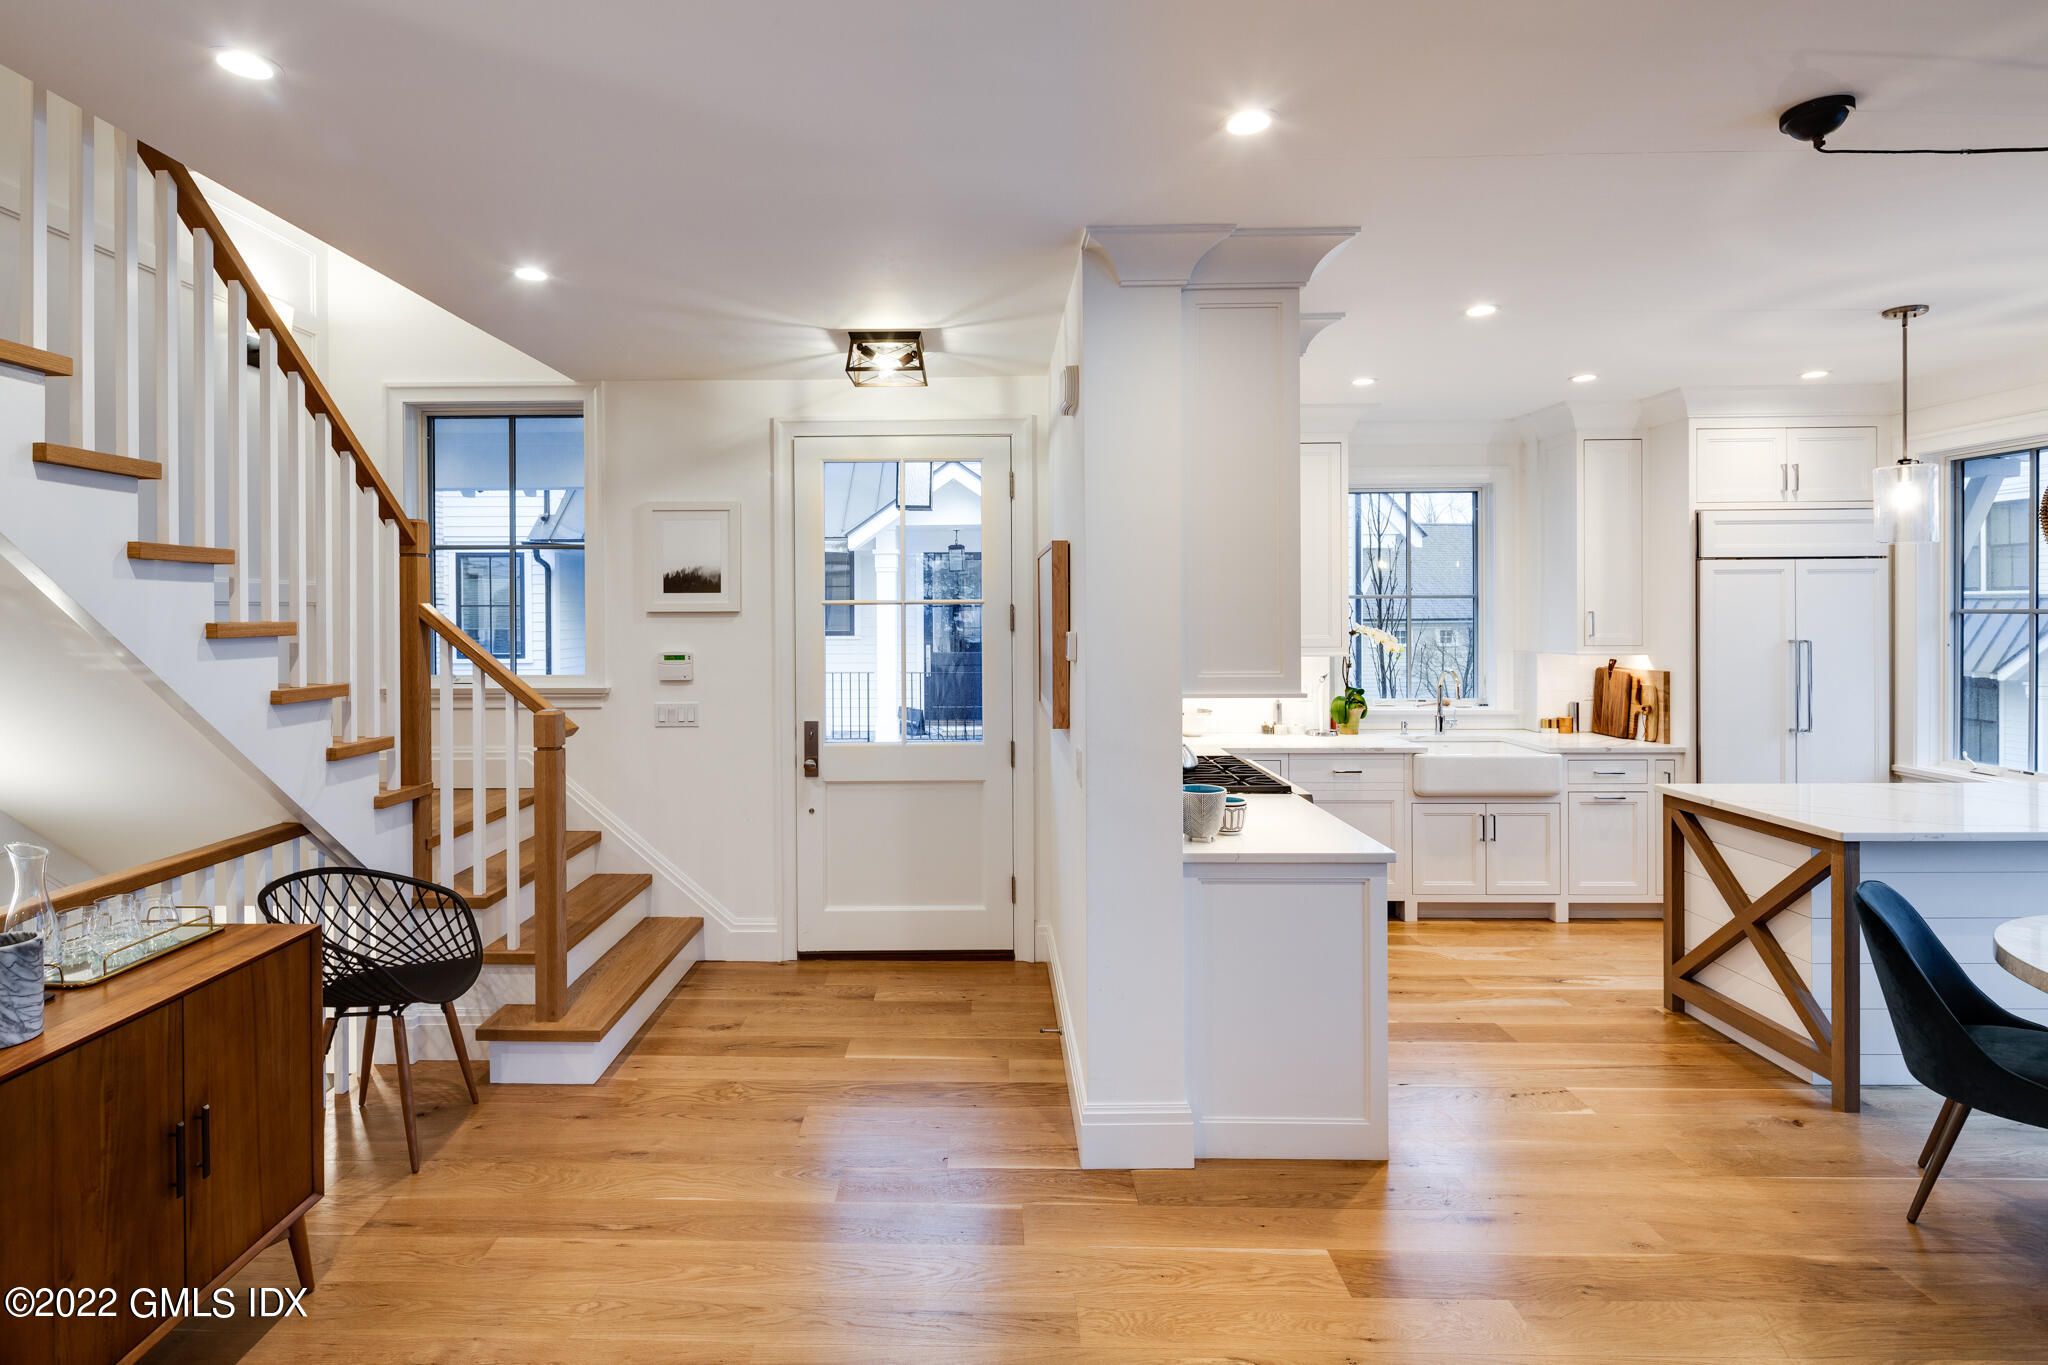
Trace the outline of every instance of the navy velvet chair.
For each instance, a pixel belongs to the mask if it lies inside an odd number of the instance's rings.
[[[1968,1115],[1974,1110],[2048,1129],[2048,1029],[2003,1010],[1980,991],[1910,903],[1881,881],[1864,881],[1854,891],[1862,929],[1907,1065],[1914,1078],[1945,1099],[1920,1158],[1923,1175],[1906,1217],[1915,1223]]]

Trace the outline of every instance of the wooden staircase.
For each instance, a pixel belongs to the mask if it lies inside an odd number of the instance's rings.
[[[31,134],[20,174],[22,340],[0,340],[0,422],[11,433],[0,464],[0,533],[44,575],[45,589],[152,670],[217,738],[255,764],[302,814],[300,830],[325,858],[408,872],[455,888],[480,916],[502,1007],[480,1028],[496,1081],[593,1081],[702,953],[701,920],[651,917],[654,879],[642,870],[601,869],[602,832],[569,828],[565,743],[577,726],[432,604],[427,523],[410,519],[184,166],[141,142],[114,135],[114,298],[95,301],[95,177],[73,175],[68,270],[49,269],[47,91],[25,82]],[[151,364],[143,365],[137,200],[155,194]],[[111,326],[115,366],[113,430],[96,431],[97,330]],[[107,137],[82,110],[64,151],[88,168]],[[67,295],[74,357],[50,349],[51,298]],[[28,427],[47,437],[46,405],[65,410],[65,442],[24,438]],[[42,387],[52,377],[69,380],[65,404],[45,405]],[[153,449],[142,450],[143,411],[155,412]],[[467,690],[469,717],[458,724],[457,690]],[[180,310],[186,287],[207,306]],[[219,580],[228,582],[227,610],[215,607]],[[457,749],[466,750],[467,781],[458,781]],[[105,517],[105,537],[79,533]]]

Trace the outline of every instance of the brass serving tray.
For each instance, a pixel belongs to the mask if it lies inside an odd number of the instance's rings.
[[[107,953],[101,961],[99,972],[89,975],[66,973],[59,962],[53,975],[46,966],[45,987],[56,989],[81,988],[100,984],[128,970],[220,932],[223,926],[213,923],[210,917],[206,921],[178,924],[145,936]],[[201,910],[205,907],[177,907],[183,909]]]

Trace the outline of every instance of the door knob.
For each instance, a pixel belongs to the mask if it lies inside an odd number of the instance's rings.
[[[819,722],[812,720],[803,722],[803,775],[808,778],[815,778],[819,776]]]

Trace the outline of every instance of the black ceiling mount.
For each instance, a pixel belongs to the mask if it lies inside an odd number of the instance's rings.
[[[1809,99],[1786,109],[1779,117],[1780,131],[1797,140],[1811,144],[1815,150],[1828,154],[1903,155],[1967,155],[2036,152],[2048,151],[2048,147],[2004,147],[1937,149],[1929,148],[1903,149],[1837,148],[1825,146],[1826,139],[1841,128],[1858,103],[1853,95],[1843,93]]]

